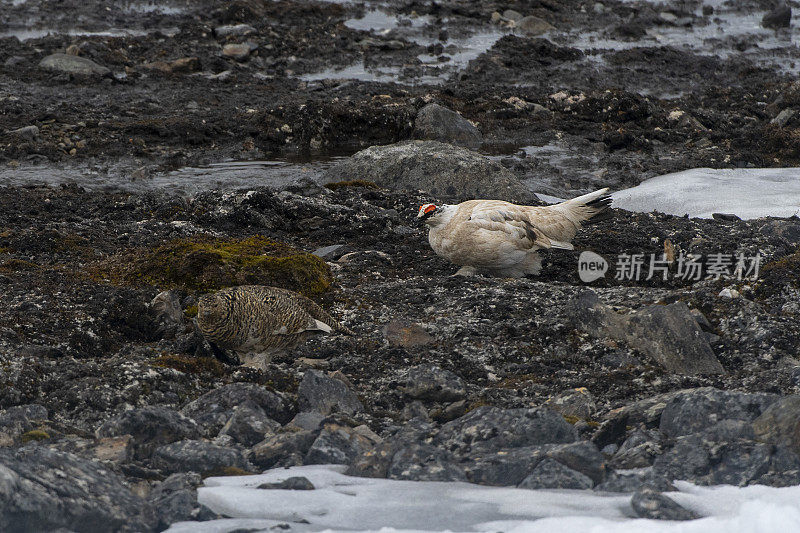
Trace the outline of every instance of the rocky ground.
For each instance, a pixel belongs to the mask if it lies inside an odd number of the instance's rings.
[[[574,240],[576,251],[548,251],[541,277],[523,280],[451,277],[457,268],[435,256],[415,218],[420,203],[482,196],[535,203],[531,189],[562,197],[604,186],[620,188],[661,173],[695,167],[791,166],[798,163],[798,89],[791,29],[705,40],[728,53],[662,45],[653,35],[711,27],[723,6],[605,2],[393,2],[383,7],[396,19],[388,32],[358,29],[370,6],[306,2],[177,2],[159,11],[138,3],[5,2],[0,17],[0,152],[3,177],[32,168],[134,179],[145,183],[168,170],[227,159],[316,158],[370,148],[325,170],[319,182],[299,181],[289,187],[209,190],[186,197],[168,188],[135,193],[74,186],[0,188],[0,530],[152,531],[181,520],[210,520],[215,514],[197,503],[196,489],[208,475],[239,475],[292,464],[347,463],[350,474],[422,480],[456,480],[530,488],[578,488],[634,493],[632,509],[642,517],[691,518],[660,495],[678,478],[700,484],[800,485],[800,389],[800,219],[706,220],[614,210],[614,219],[589,226]],[[311,296],[358,334],[315,339],[276,360],[264,371],[240,367],[232,354],[218,360],[192,324],[199,293],[244,282],[281,285]],[[577,257],[585,249],[603,255],[613,266],[619,253],[762,255],[758,280],[616,280],[612,274],[587,286],[578,278]],[[455,65],[461,43],[481,34],[497,34],[495,44],[462,67]],[[313,79],[313,74],[361,63],[376,80]],[[631,43],[628,49],[601,49],[602,38]],[[95,33],[123,27],[112,35],[68,35],[74,29]],[[766,13],[772,7],[754,2],[740,9]],[[58,30],[47,37],[19,31]]]

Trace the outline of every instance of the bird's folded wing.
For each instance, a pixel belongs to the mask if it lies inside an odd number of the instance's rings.
[[[497,209],[499,210],[473,212],[468,222],[481,229],[503,233],[507,239],[518,241],[520,248],[529,248],[535,246],[543,248],[556,248],[572,250],[574,246],[569,243],[552,239],[534,225],[523,215],[510,210]]]

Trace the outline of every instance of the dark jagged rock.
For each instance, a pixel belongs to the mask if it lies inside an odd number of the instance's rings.
[[[546,458],[540,462],[526,478],[519,484],[519,488],[532,489],[591,489],[593,485],[592,479],[550,458]]]
[[[632,498],[631,505],[638,516],[642,518],[661,520],[691,520],[699,517],[694,513],[682,507],[669,498],[652,489],[646,488],[637,491]]]
[[[333,413],[347,414],[351,415],[363,410],[363,406],[355,393],[341,380],[330,377],[319,371],[309,369],[305,374],[298,390],[298,406],[301,411],[315,411],[325,415]]]
[[[157,448],[153,453],[152,464],[157,468],[165,472],[172,473],[186,472],[207,473],[231,467],[239,469],[247,469],[249,465],[240,449],[219,446],[206,441],[198,440],[183,440]]]
[[[786,28],[790,26],[792,12],[790,6],[785,3],[781,3],[771,11],[763,16],[761,23],[763,27],[775,29]]]
[[[715,423],[725,420],[740,420],[752,422],[772,404],[779,398],[775,395],[769,394],[751,394],[723,391],[712,388],[703,388],[679,392],[667,403],[661,415],[660,430],[669,437],[678,437],[707,429]]]
[[[171,475],[157,485],[148,496],[148,500],[157,513],[159,520],[159,528],[166,528],[173,523],[183,521],[201,521],[215,519],[217,515],[204,506],[197,502],[197,487],[203,483],[199,473],[178,473]]]
[[[315,490],[315,486],[306,477],[298,476],[290,477],[280,482],[274,483],[265,483],[258,486],[257,489],[280,490]]]
[[[181,411],[185,415],[194,419],[202,428],[205,436],[210,437],[216,436],[233,414],[235,407],[245,403],[249,403],[262,409],[267,417],[281,423],[287,422],[290,418],[289,411],[283,399],[278,395],[261,386],[249,383],[236,383],[220,387],[209,392],[186,405]]]
[[[416,136],[421,139],[438,141],[467,147],[476,150],[481,144],[482,136],[477,128],[459,114],[436,103],[430,103],[419,110],[414,123]]]
[[[263,409],[256,405],[248,402],[235,407],[232,412],[231,416],[220,431],[220,435],[228,435],[237,443],[247,447],[251,446],[265,439],[267,435],[273,434],[281,427],[279,423],[273,420],[266,415]]]
[[[51,450],[38,446],[29,446],[15,450],[0,450],[0,529],[10,533],[20,533],[34,531],[47,531],[62,527],[77,532],[87,532],[149,531],[154,529],[157,521],[152,506],[131,492],[119,477],[99,463],[79,458],[71,454]]]
[[[466,389],[462,379],[452,372],[442,369],[435,365],[426,364],[416,366],[409,369],[405,391],[411,398],[442,402],[461,400],[466,394]]]
[[[376,442],[371,436],[355,429],[334,424],[326,424],[309,449],[305,459],[305,464],[348,464],[357,456],[372,448]]]
[[[688,307],[682,303],[648,306],[630,315],[621,315],[601,303],[594,293],[586,292],[571,305],[575,325],[599,337],[611,337],[647,354],[668,371],[686,375],[723,373],[724,369],[714,354],[700,328],[692,316]]]
[[[501,409],[494,407],[482,406],[462,417],[444,425],[435,440],[445,448],[454,451],[472,449],[491,450],[556,443],[568,443],[577,440],[577,431],[562,416],[548,409]]]
[[[800,396],[788,396],[773,402],[753,421],[752,427],[756,437],[761,441],[773,444],[788,446],[800,454]]]
[[[191,439],[199,436],[199,428],[194,421],[178,412],[164,407],[153,406],[126,411],[110,419],[98,428],[97,433],[98,437],[115,437],[128,434],[132,436],[132,445],[134,457],[138,459],[149,458],[154,450],[160,446],[184,439]]]
[[[317,432],[301,430],[278,433],[253,446],[247,454],[248,460],[256,466],[263,469],[270,468],[279,464],[302,464],[305,456],[316,439]]]

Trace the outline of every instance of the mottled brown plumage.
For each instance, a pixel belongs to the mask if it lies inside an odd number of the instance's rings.
[[[541,260],[536,251],[543,248],[574,249],[570,242],[583,223],[590,220],[595,221],[607,215],[607,209],[611,201],[607,188],[557,204],[543,207],[518,205],[498,200],[473,200],[454,205],[442,205],[426,204],[419,209],[418,217],[430,226],[429,242],[436,254],[462,267],[457,274],[468,275],[481,271],[501,276],[520,277],[530,274],[538,274],[541,268]]]
[[[270,360],[274,353],[295,347],[315,334],[337,331],[350,335],[355,334],[334,319],[308,298],[288,290],[266,286],[249,285],[230,288],[202,296],[198,302],[197,324],[204,337],[219,348],[235,351],[247,366],[264,367]]]

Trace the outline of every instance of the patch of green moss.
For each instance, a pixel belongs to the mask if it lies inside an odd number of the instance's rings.
[[[211,470],[202,473],[202,478],[213,477],[239,476],[243,476],[256,475],[252,472],[249,472],[240,468],[232,466],[228,466],[226,467],[221,467]]]
[[[115,284],[136,286],[149,285],[164,288],[176,288],[192,291],[206,292],[232,286],[251,284],[271,285],[290,289],[308,296],[315,296],[328,289],[333,278],[326,263],[318,257],[285,244],[259,236],[237,239],[216,238],[206,235],[201,235],[190,238],[173,240],[153,249],[135,249],[116,255],[90,269],[92,277],[97,280],[107,280]]]
[[[45,431],[40,429],[36,429],[27,432],[21,435],[21,439],[22,443],[27,443],[33,441],[40,441],[50,439],[50,435]]]
[[[359,187],[373,189],[379,189],[380,187],[375,183],[371,181],[360,179],[355,180],[341,181],[326,184],[323,186],[333,191],[344,188],[353,187]]]
[[[184,315],[188,318],[193,318],[197,316],[198,310],[197,305],[192,305],[187,307],[184,311]]]
[[[226,374],[224,364],[216,359],[208,357],[195,357],[172,354],[157,357],[151,364],[153,366],[165,368],[172,368],[184,373],[191,374],[210,374],[216,377],[221,377]]]
[[[766,297],[780,293],[785,286],[790,286],[796,288],[800,288],[800,247],[792,254],[770,262],[762,266],[759,275],[759,280],[756,287],[756,292],[759,296]]]
[[[10,273],[22,271],[30,271],[39,269],[40,265],[29,261],[18,259],[9,259],[0,263],[0,272],[5,273]]]

